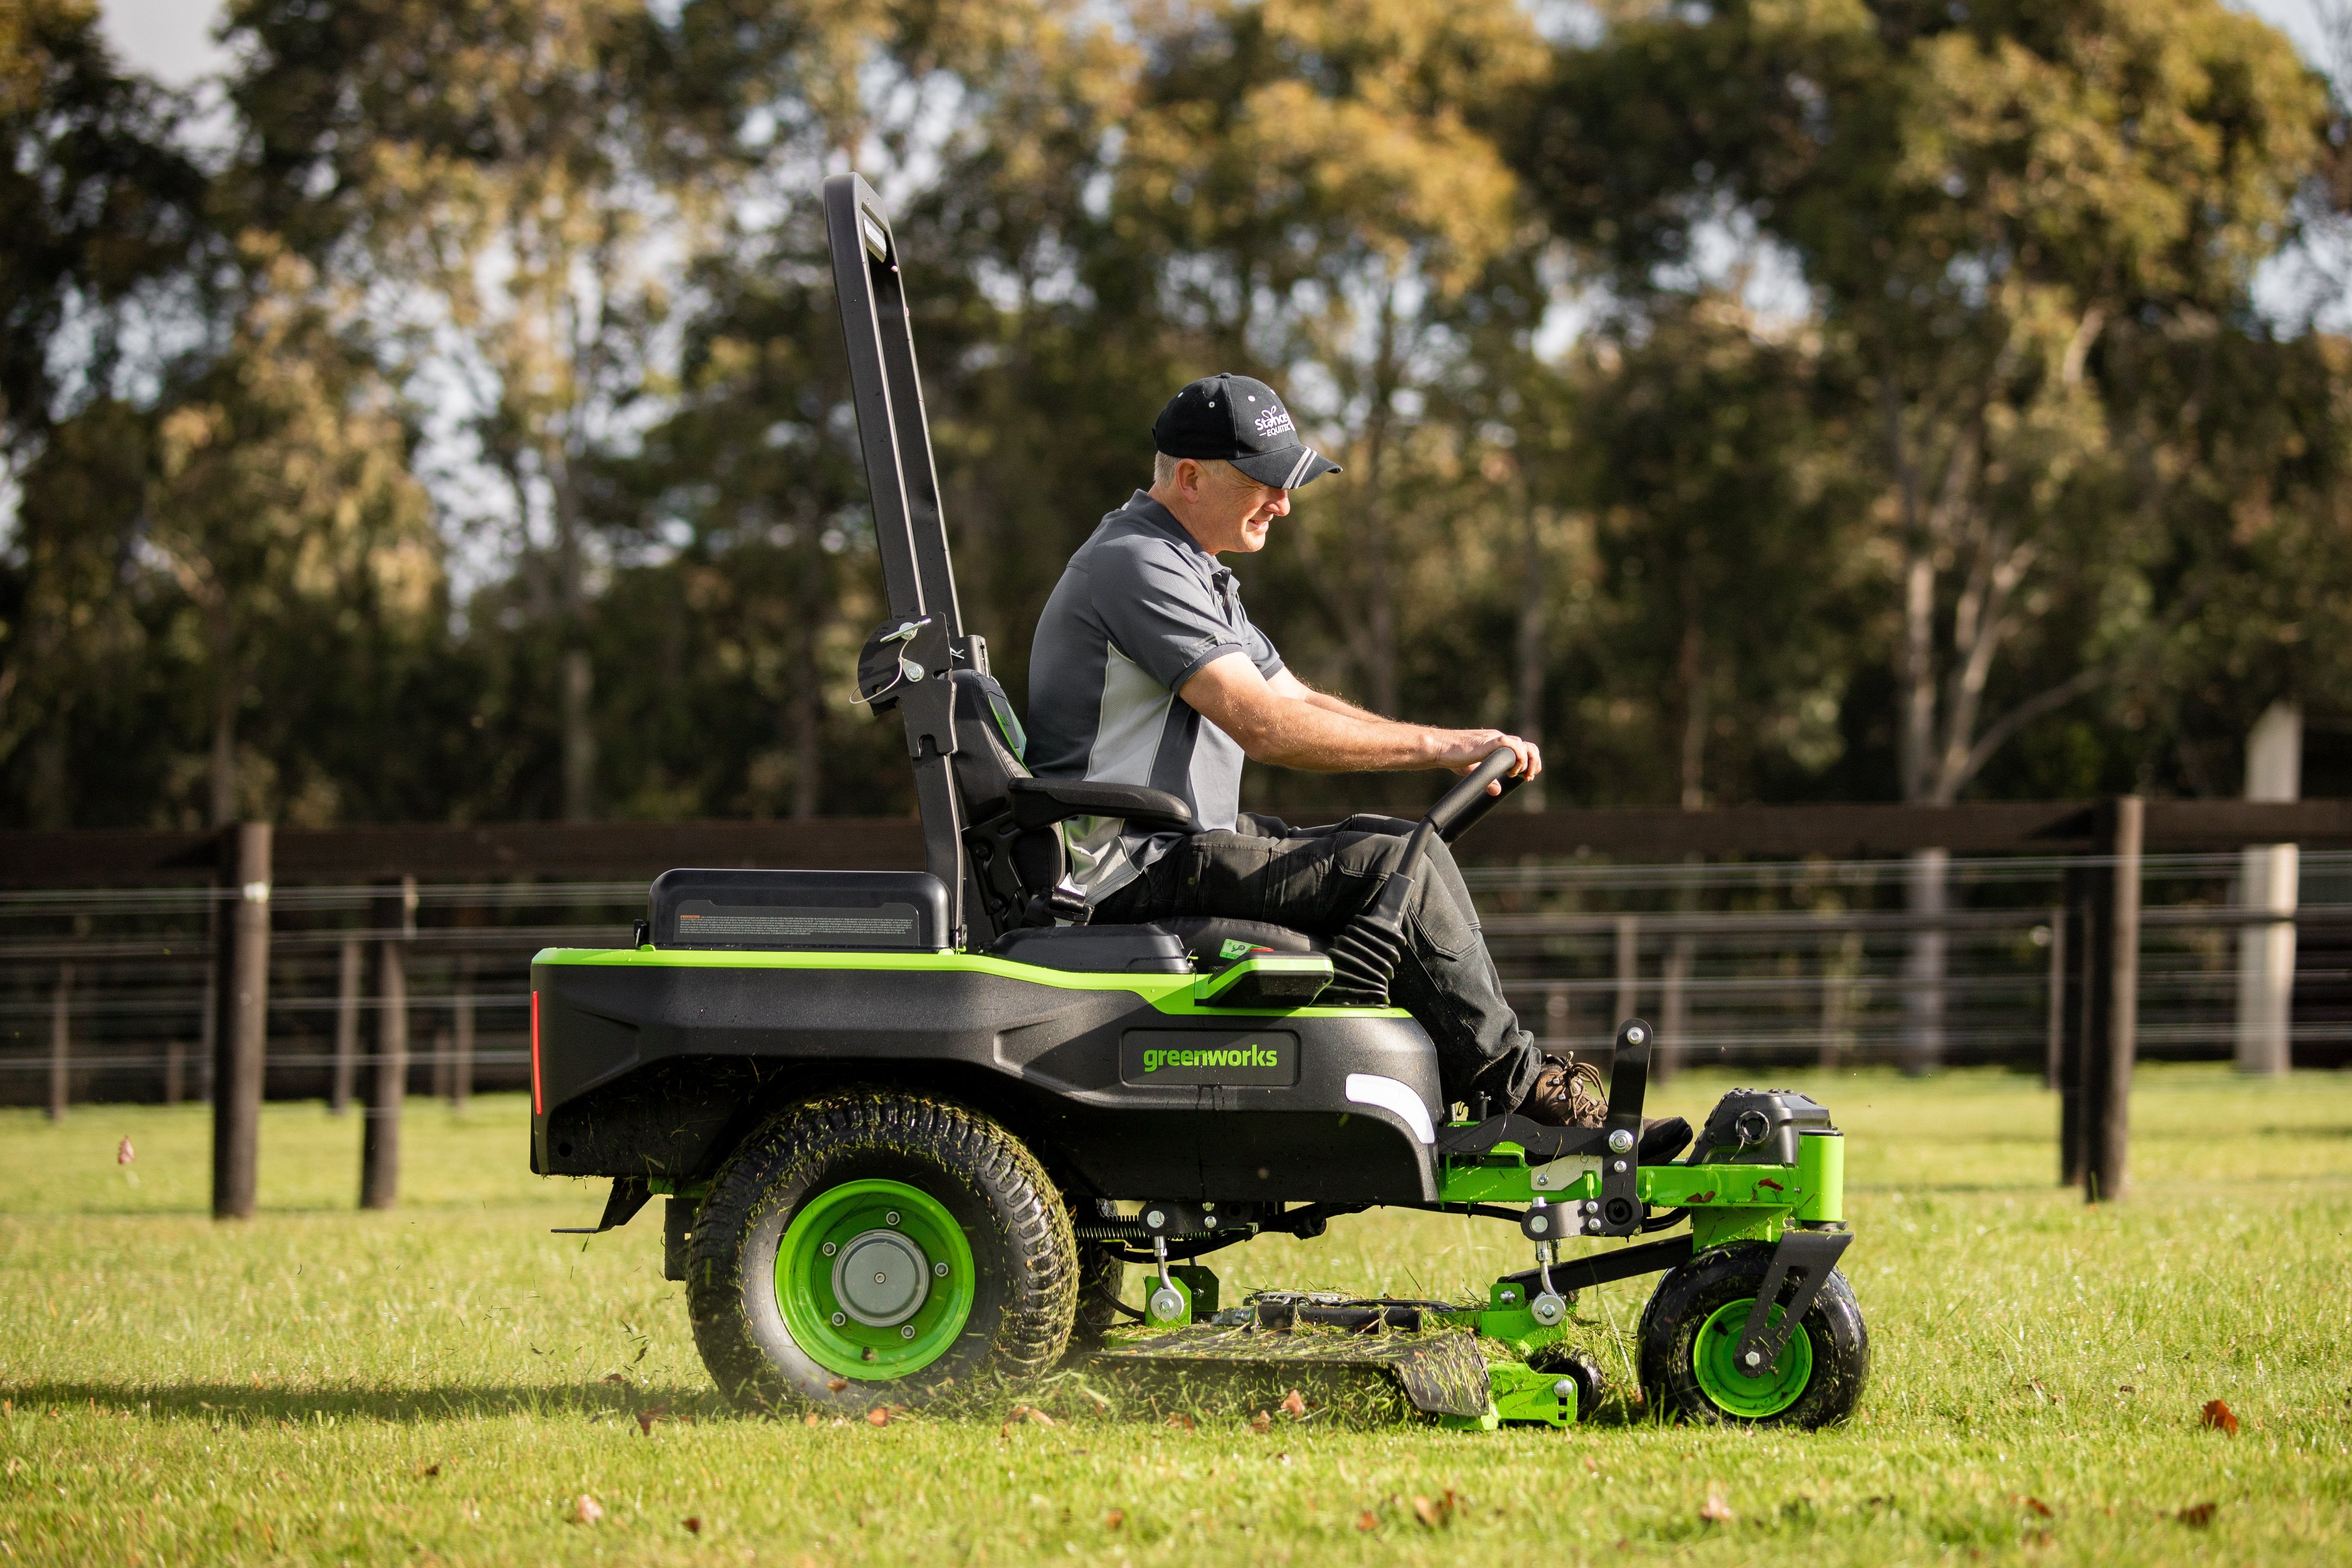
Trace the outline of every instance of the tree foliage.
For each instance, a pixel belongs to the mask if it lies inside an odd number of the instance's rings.
[[[191,154],[178,100],[109,61],[81,0],[0,8],[2,415],[16,510],[0,562],[0,799],[40,824],[854,814],[910,805],[893,734],[851,704],[848,669],[879,589],[815,192],[828,172],[864,170],[898,216],[965,608],[1018,699],[1034,617],[1070,550],[1148,474],[1150,420],[1176,384],[1222,368],[1268,376],[1347,471],[1304,492],[1266,554],[1240,563],[1253,608],[1305,677],[1384,710],[1541,734],[1553,804],[2230,790],[2244,727],[2279,695],[2320,702],[2347,666],[2352,350],[2256,307],[2258,272],[2336,212],[2347,116],[2278,34],[2212,0],[1616,3],[1558,37],[1512,0],[231,0],[227,151]],[[1418,796],[1420,784],[1251,773],[1252,798],[1295,816]]]

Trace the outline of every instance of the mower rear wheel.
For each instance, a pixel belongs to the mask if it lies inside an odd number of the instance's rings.
[[[1773,1247],[1750,1241],[1711,1249],[1674,1270],[1662,1280],[1643,1313],[1639,1332],[1641,1381],[1651,1405],[1662,1414],[1707,1423],[1816,1427],[1846,1420],[1857,1405],[1868,1375],[1869,1344],[1857,1301],[1843,1273],[1833,1270],[1811,1301],[1799,1329],[1769,1368],[1755,1378],[1741,1373],[1732,1353],[1769,1267]]]
[[[693,1226],[688,1280],[689,1310],[699,1352],[722,1393],[742,1406],[767,1409],[791,1401],[855,1411],[883,1404],[919,1405],[986,1373],[1014,1379],[1050,1370],[1069,1338],[1076,1299],[1077,1251],[1059,1194],[1026,1147],[994,1121],[960,1106],[896,1092],[847,1090],[793,1107],[766,1122],[722,1166]]]

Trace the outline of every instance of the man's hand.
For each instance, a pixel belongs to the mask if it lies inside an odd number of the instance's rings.
[[[1441,764],[1458,773],[1470,773],[1500,745],[1512,749],[1518,761],[1508,775],[1533,779],[1542,772],[1542,761],[1538,745],[1515,735],[1494,730],[1439,731],[1460,739],[1460,747],[1441,759]],[[1500,795],[1502,786],[1499,782],[1488,784],[1486,794]]]
[[[1234,652],[1212,661],[1185,682],[1178,694],[1189,705],[1234,738],[1252,760],[1276,765],[1327,772],[1393,771],[1442,768],[1469,773],[1498,745],[1509,745],[1518,759],[1514,773],[1531,778],[1542,771],[1539,749],[1522,739],[1494,730],[1452,730],[1395,722],[1308,688],[1285,669],[1269,682],[1245,656]]]

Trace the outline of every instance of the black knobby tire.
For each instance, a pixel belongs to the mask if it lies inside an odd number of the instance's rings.
[[[1062,1200],[1040,1164],[1021,1142],[995,1122],[959,1105],[889,1091],[845,1091],[793,1107],[770,1120],[732,1154],[718,1174],[694,1224],[688,1272],[688,1305],[698,1347],[721,1393],[745,1408],[769,1409],[793,1401],[855,1411],[883,1403],[920,1405],[988,1373],[1015,1381],[1051,1370],[1069,1339],[1077,1293],[1076,1247]],[[969,1317],[951,1344],[937,1360],[902,1377],[863,1378],[823,1366],[794,1341],[777,1295],[779,1242],[803,1206],[850,1182],[898,1182],[918,1189],[947,1211],[969,1245],[973,1270]]]
[[[1580,1425],[1588,1422],[1596,1413],[1606,1389],[1606,1379],[1600,1366],[1584,1352],[1560,1344],[1539,1349],[1528,1359],[1531,1369],[1549,1375],[1569,1377],[1575,1386],[1576,1419]]]
[[[1641,1383],[1653,1410],[1704,1423],[1814,1428],[1843,1421],[1855,1410],[1868,1377],[1868,1338],[1853,1289],[1842,1272],[1833,1270],[1813,1300],[1801,1324],[1811,1352],[1811,1373],[1801,1390],[1785,1407],[1760,1415],[1726,1407],[1708,1393],[1694,1354],[1700,1330],[1721,1309],[1758,1295],[1775,1249],[1766,1243],[1746,1242],[1714,1248],[1678,1267],[1662,1280],[1643,1311],[1639,1332]]]
[[[1076,1315],[1069,1347],[1075,1352],[1100,1349],[1110,1331],[1132,1318],[1119,1311],[1127,1268],[1117,1243],[1082,1242],[1078,1243],[1078,1280]]]

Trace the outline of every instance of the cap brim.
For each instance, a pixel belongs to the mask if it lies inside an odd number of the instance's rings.
[[[1234,468],[1262,484],[1293,490],[1325,474],[1341,471],[1339,466],[1309,447],[1301,445],[1269,453],[1244,456],[1228,459]]]

